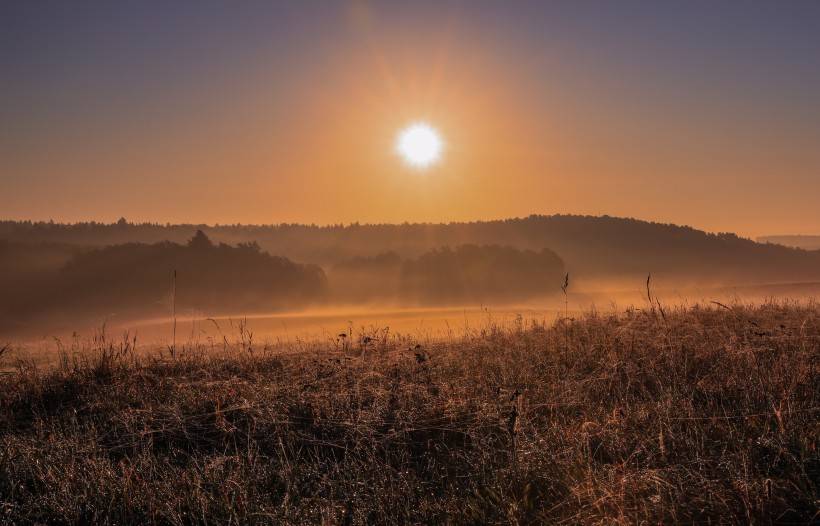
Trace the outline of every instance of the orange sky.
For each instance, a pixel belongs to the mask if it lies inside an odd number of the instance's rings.
[[[432,17],[429,11],[398,13],[355,2],[331,13],[292,14],[296,29],[275,37],[264,34],[243,48],[243,33],[230,34],[230,46],[199,58],[203,64],[139,65],[144,71],[123,70],[130,48],[125,43],[100,59],[47,56],[42,69],[24,70],[1,109],[13,125],[0,133],[3,179],[0,206],[4,218],[113,221],[122,216],[135,221],[231,223],[312,223],[476,220],[543,213],[605,214],[686,224],[712,231],[733,231],[749,236],[776,233],[820,233],[820,133],[816,65],[732,66],[756,49],[745,32],[733,37],[735,55],[714,59],[708,46],[687,42],[646,57],[653,34],[633,42],[619,33],[588,44],[585,24],[553,36],[525,23],[541,11],[500,12],[459,6]],[[406,168],[394,153],[393,142],[400,127],[422,118],[438,128],[447,144],[441,164],[422,172]],[[95,51],[120,34],[113,32],[87,44]],[[765,75],[805,72],[801,79]],[[131,73],[144,75],[134,85],[125,83]],[[168,35],[167,46],[181,45]]]

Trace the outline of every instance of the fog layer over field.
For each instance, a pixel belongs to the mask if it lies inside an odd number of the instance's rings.
[[[131,224],[124,220],[112,225],[0,222],[0,335],[34,338],[99,328],[137,329],[150,339],[165,339],[174,329],[190,336],[215,337],[244,318],[265,337],[326,337],[350,327],[389,326],[394,330],[442,332],[492,316],[503,318],[519,315],[550,321],[561,312],[647,303],[650,295],[669,303],[753,301],[774,297],[811,298],[820,290],[820,252],[758,243],[729,234],[709,234],[685,227],[606,217],[536,216],[505,221],[433,225],[265,226],[212,226]]]

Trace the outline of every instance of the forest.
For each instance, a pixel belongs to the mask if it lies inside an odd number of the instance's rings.
[[[538,251],[547,248],[559,255],[576,280],[642,279],[650,272],[659,277],[670,277],[682,282],[705,284],[739,284],[820,280],[820,251],[799,249],[772,243],[760,243],[729,233],[708,233],[691,227],[606,216],[552,215],[535,215],[524,218],[456,223],[353,224],[324,226],[292,224],[266,225],[178,225],[147,223],[135,224],[123,219],[111,224],[91,223],[64,224],[48,222],[0,222],[0,238],[11,242],[46,243],[86,247],[128,243],[187,242],[199,229],[216,242],[232,244],[255,242],[265,251],[302,263],[312,263],[326,268],[356,257],[372,257],[392,251],[402,258],[414,258],[430,250],[467,244],[508,246],[516,249]]]
[[[403,258],[392,252],[352,258],[331,266],[326,271],[318,265],[300,263],[265,252],[257,242],[215,243],[200,229],[184,244],[165,241],[150,244],[134,242],[97,247],[50,243],[3,242],[0,246],[0,287],[4,294],[0,330],[10,331],[50,317],[66,323],[73,319],[116,317],[121,320],[164,316],[176,312],[195,312],[205,315],[246,314],[294,311],[308,307],[373,303],[400,303],[407,306],[472,304],[486,302],[512,302],[558,294],[565,268],[560,256],[548,249],[534,251],[496,245],[463,245],[433,249],[413,258]]]

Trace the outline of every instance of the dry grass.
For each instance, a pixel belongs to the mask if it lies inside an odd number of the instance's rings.
[[[820,309],[816,305],[772,304],[758,307],[705,307],[595,314],[546,326],[489,327],[458,340],[416,347],[415,341],[397,337],[374,338],[365,346],[319,346],[297,353],[253,347],[249,342],[181,349],[174,360],[140,356],[128,342],[113,344],[101,340],[86,354],[65,353],[57,369],[44,370],[18,363],[16,372],[0,378],[0,521],[8,523],[314,523],[337,524],[389,523],[808,523],[819,519]]]

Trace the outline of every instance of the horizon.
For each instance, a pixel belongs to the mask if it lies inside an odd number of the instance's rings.
[[[656,220],[649,220],[638,217],[563,213],[534,213],[530,215],[468,220],[440,221],[367,222],[354,221],[348,222],[324,223],[281,222],[273,223],[246,223],[170,222],[134,219],[130,219],[123,216],[113,220],[98,220],[58,221],[51,219],[20,219],[0,217],[0,222],[7,222],[72,226],[95,224],[101,226],[116,226],[123,218],[128,226],[191,227],[220,228],[225,227],[255,227],[270,228],[299,226],[321,228],[340,228],[382,226],[440,226],[513,221],[522,221],[533,218],[565,217],[610,219],[643,222],[651,224],[683,228],[712,235],[730,234],[746,240],[762,243],[761,238],[796,237],[805,237],[820,236],[820,234],[786,233],[769,233],[750,236],[730,231],[710,231],[688,224],[681,224]]]
[[[820,368],[820,0],[411,0],[82,0],[4,0],[0,10],[0,524],[737,524],[815,524],[820,516]]]
[[[732,231],[715,231],[701,228],[696,225],[646,219],[632,216],[623,216],[565,213],[534,213],[526,215],[490,218],[444,221],[363,222],[359,221],[324,223],[311,223],[287,221],[271,223],[244,223],[240,222],[222,223],[196,222],[189,221],[176,222],[136,219],[121,216],[116,219],[93,219],[69,221],[61,221],[51,218],[47,219],[0,217],[0,222],[43,224],[50,224],[72,226],[93,224],[105,226],[116,226],[120,220],[125,219],[126,224],[133,226],[147,225],[165,227],[181,227],[185,226],[213,228],[222,227],[269,227],[303,226],[321,228],[345,228],[357,226],[386,226],[421,225],[436,226],[513,221],[520,221],[532,218],[567,217],[612,219],[642,222],[652,224],[690,229],[712,235],[728,234],[735,235],[740,238],[761,243],[762,238],[797,237],[820,237],[820,233],[778,232],[770,232],[753,235],[746,235]]]
[[[8,2],[1,7],[0,66],[4,71],[0,111],[9,125],[0,138],[3,186],[0,205],[9,219],[42,217],[64,222],[113,220],[123,216],[164,223],[327,224],[473,221],[520,217],[548,209],[581,215],[631,217],[747,236],[820,233],[820,214],[813,200],[820,190],[820,60],[820,3],[799,0],[785,6],[765,2],[727,3],[584,2],[544,4],[540,2],[372,2],[353,0],[317,6],[295,2],[247,4],[239,8],[208,2],[174,4],[93,2],[78,6]],[[431,135],[403,136],[415,124]],[[398,150],[400,136],[412,139]]]

